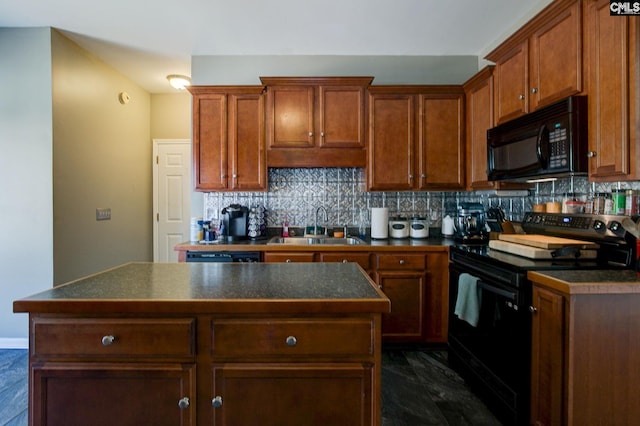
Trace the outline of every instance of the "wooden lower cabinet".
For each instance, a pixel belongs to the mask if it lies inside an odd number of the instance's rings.
[[[564,369],[563,359],[564,351],[564,334],[563,330],[564,322],[564,301],[562,296],[535,285],[533,292],[533,304],[535,311],[532,322],[532,355],[531,414],[532,424],[539,425],[561,425],[563,408],[562,400],[563,384],[562,378]]]
[[[378,253],[375,279],[383,291],[391,301],[391,313],[383,314],[382,325],[383,341],[392,343],[446,343],[448,326],[447,316],[448,296],[448,257],[446,252],[427,252],[418,254],[388,253]]]
[[[571,294],[548,288],[534,281],[533,293],[532,320],[531,425],[565,425],[569,426],[602,425],[636,425],[640,416],[640,389],[638,385],[640,381],[640,323],[638,319],[639,293],[600,293],[594,290]]]
[[[351,425],[356,426],[372,424],[372,396],[373,370],[370,366],[360,363],[314,363],[292,364],[288,363],[266,364],[215,364],[212,369],[214,396],[213,405],[214,426],[252,426],[257,425],[272,426],[325,425]]]
[[[63,426],[161,425],[172,426],[181,426],[196,425],[195,412],[191,406],[195,396],[195,364],[118,363],[64,362],[35,364],[31,370],[33,388],[31,397],[32,425]]]
[[[95,317],[91,315],[65,314],[31,315],[30,378],[30,426],[133,426],[260,425],[264,426],[327,425],[380,426],[380,314],[361,313],[271,314],[245,314],[195,315],[189,318],[167,317]]]
[[[391,301],[391,312],[382,316],[382,338],[385,343],[414,343],[443,344],[447,342],[448,318],[448,251],[400,252],[396,251],[356,252],[315,252],[264,252],[264,262],[356,262],[363,268]]]

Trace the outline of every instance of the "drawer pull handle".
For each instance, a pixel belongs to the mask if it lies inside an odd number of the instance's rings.
[[[286,339],[286,344],[289,346],[293,347],[297,345],[297,340],[295,336],[288,336]]]
[[[286,261],[286,263],[290,263],[293,261],[290,259],[286,259],[285,263]]]
[[[348,263],[348,260],[347,259],[343,259],[342,262],[343,263]]]
[[[115,340],[115,337],[112,335],[106,335],[102,337],[101,341],[104,346],[109,346],[113,344]]]
[[[535,314],[537,313],[537,308],[533,306],[530,306],[529,309],[530,313]]]
[[[178,405],[180,409],[185,409],[189,407],[190,405],[190,401],[188,397],[183,397],[178,401]]]
[[[403,259],[402,259],[399,261],[400,265],[404,265],[405,264],[405,260]]]
[[[221,396],[217,396],[212,399],[212,405],[215,409],[216,408],[222,407],[223,401]]]

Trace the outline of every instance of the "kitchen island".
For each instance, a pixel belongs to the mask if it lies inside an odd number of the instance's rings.
[[[30,386],[29,416],[31,425],[256,425],[298,425],[303,424],[380,425],[380,369],[381,313],[389,311],[390,302],[357,264],[170,264],[130,263],[14,302],[14,311],[30,313]]]
[[[640,298],[640,276],[632,270],[558,270],[556,271],[528,271],[528,277],[533,283],[532,323],[531,424],[544,425],[636,425],[640,416]]]

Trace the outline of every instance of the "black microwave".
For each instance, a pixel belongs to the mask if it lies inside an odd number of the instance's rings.
[[[487,131],[487,173],[489,181],[521,181],[541,179],[551,177],[574,176],[586,175],[588,171],[587,110],[587,96],[572,96],[523,116],[504,123]]]

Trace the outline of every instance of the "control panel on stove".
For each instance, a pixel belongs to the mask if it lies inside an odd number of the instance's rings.
[[[625,216],[610,215],[574,214],[546,213],[526,212],[522,224],[522,228],[528,233],[557,233],[565,235],[572,235],[576,237],[583,237],[591,239],[624,239],[625,231],[621,224],[622,220]]]

